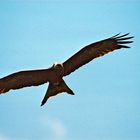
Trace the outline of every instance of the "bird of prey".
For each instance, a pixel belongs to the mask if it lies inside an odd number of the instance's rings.
[[[12,89],[14,90],[20,88],[32,86],[36,86],[49,82],[48,88],[44,98],[43,99],[41,103],[41,107],[45,104],[49,97],[51,97],[63,92],[65,92],[71,95],[74,95],[74,93],[68,86],[62,78],[68,75],[87,63],[96,58],[104,55],[112,51],[123,48],[131,48],[125,45],[129,43],[130,43],[134,42],[128,39],[134,38],[128,36],[129,33],[122,35],[118,34],[114,36],[88,45],[83,48],[71,57],[62,63],[57,63],[53,64],[53,66],[47,69],[34,70],[20,71],[7,76],[0,79],[0,94],[5,93]]]

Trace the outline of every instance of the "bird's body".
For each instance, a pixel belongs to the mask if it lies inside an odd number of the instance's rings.
[[[83,65],[84,65],[95,58],[102,56],[108,53],[117,49],[124,48],[128,48],[130,47],[123,45],[128,43],[132,43],[132,41],[127,41],[132,38],[134,37],[125,37],[129,34],[126,34],[121,36],[117,36],[120,34],[118,34],[112,37],[86,46],[67,60],[65,62],[61,63],[53,64],[53,66],[47,69],[38,70],[22,71],[15,73],[0,79],[0,94],[8,92],[11,89],[17,89],[25,87],[34,86],[36,86],[49,82],[49,86],[44,98],[41,104],[41,106],[45,104],[49,97],[54,96],[58,94],[63,92],[67,92],[69,94],[74,95],[73,91],[68,87],[63,79],[63,77],[68,75]]]

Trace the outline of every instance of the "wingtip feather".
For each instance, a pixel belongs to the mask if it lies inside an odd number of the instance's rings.
[[[117,41],[117,43],[122,44],[128,44],[134,42],[132,41]]]
[[[120,35],[121,33],[121,32],[111,37],[112,38],[114,38]]]
[[[130,34],[131,33],[128,33],[124,34],[120,36],[114,37],[117,39],[124,37]]]
[[[111,39],[115,39],[119,40],[124,39],[122,40],[134,38],[134,36],[125,38],[122,37],[128,36],[130,33],[125,33],[127,34],[119,35],[122,33],[119,33],[111,37]]]
[[[118,34],[112,37],[111,39],[115,40],[120,48],[130,48],[130,47],[126,46],[124,44],[129,44],[129,43],[133,43],[134,42],[128,39],[131,39],[134,38],[134,36],[131,36],[129,37],[128,35],[131,33],[127,33],[122,35]],[[127,37],[128,36],[128,37]]]
[[[120,48],[131,48],[131,47],[123,45],[119,45]]]

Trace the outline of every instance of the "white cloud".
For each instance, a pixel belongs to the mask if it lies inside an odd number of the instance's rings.
[[[27,139],[23,139],[23,138],[13,138],[1,133],[0,133],[0,140],[27,140]],[[29,140],[29,139],[28,139]]]
[[[10,140],[7,136],[0,134],[0,140]]]
[[[51,137],[46,139],[53,140],[66,140],[67,138],[67,130],[66,128],[60,119],[48,116],[45,116],[41,118],[41,123],[50,130],[49,131],[50,136],[48,137]]]

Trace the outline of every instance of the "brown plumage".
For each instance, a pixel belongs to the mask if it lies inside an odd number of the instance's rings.
[[[130,48],[124,44],[132,43],[133,42],[128,40],[134,37],[125,37],[129,34],[126,34],[119,36],[119,34],[116,35],[110,38],[97,42],[91,44],[86,46],[79,51],[67,60],[64,62],[60,64],[55,64],[51,67],[47,69],[38,70],[22,71],[15,73],[0,79],[0,94],[8,92],[11,89],[17,89],[25,87],[34,86],[36,86],[49,82],[49,86],[45,96],[41,104],[41,106],[45,104],[49,97],[54,96],[58,94],[63,92],[67,92],[69,94],[74,95],[73,91],[67,86],[65,82],[62,78],[68,75],[72,72],[89,62],[95,58],[102,56],[108,53],[117,49],[124,48]]]

